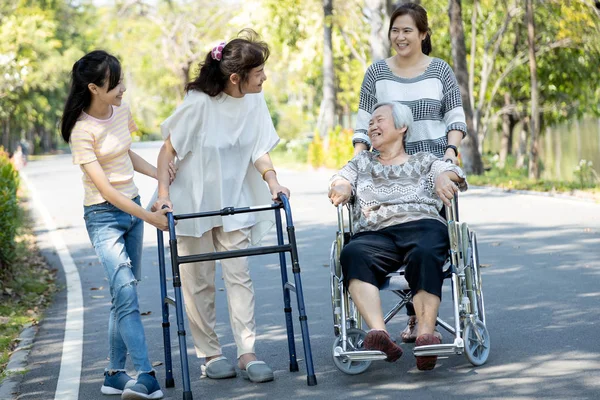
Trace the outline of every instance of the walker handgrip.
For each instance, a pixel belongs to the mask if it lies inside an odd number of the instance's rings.
[[[290,205],[287,197],[283,192],[279,192],[281,193],[278,193],[278,198],[281,202],[283,206],[286,216],[286,220],[289,226],[293,225],[293,224]]]

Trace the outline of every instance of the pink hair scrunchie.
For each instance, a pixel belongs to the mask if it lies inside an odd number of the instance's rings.
[[[220,44],[216,46],[212,49],[211,54],[212,59],[216,60],[217,61],[221,61],[222,57],[222,52],[226,44],[225,42],[221,42]]]

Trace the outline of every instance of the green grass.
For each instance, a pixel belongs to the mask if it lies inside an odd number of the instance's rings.
[[[528,178],[526,168],[515,168],[513,159],[508,159],[505,167],[501,168],[497,167],[490,158],[484,158],[484,162],[486,166],[486,172],[482,175],[469,175],[468,180],[471,185],[480,186],[491,186],[498,187],[509,190],[526,190],[544,192],[567,193],[571,194],[576,193],[583,193],[600,200],[600,189],[599,182],[590,176],[583,181],[564,181],[540,179],[536,180]]]
[[[17,339],[22,329],[28,324],[37,324],[41,318],[44,310],[49,304],[56,289],[54,279],[54,271],[48,269],[44,259],[40,255],[36,245],[32,227],[32,222],[28,214],[24,211],[23,225],[19,228],[16,240],[17,246],[17,257],[13,276],[0,283],[0,381],[6,377],[5,370],[11,354],[17,344]],[[26,208],[26,203],[22,201],[22,207]]]

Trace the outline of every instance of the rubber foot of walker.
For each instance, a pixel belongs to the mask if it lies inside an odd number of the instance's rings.
[[[175,382],[173,378],[167,378],[165,381],[165,386],[166,388],[170,388],[175,387]]]
[[[317,384],[317,380],[315,375],[309,375],[311,376],[307,376],[307,382],[308,386],[316,386]]]
[[[290,367],[289,368],[290,372],[297,372],[299,371],[299,367],[297,362],[295,363],[290,363]]]
[[[183,392],[183,400],[193,400],[192,392],[190,391],[186,392]]]

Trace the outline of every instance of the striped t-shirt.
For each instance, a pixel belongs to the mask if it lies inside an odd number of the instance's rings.
[[[137,127],[133,119],[128,106],[123,103],[120,107],[112,106],[113,110],[111,117],[105,120],[97,119],[83,112],[77,121],[72,131],[69,144],[71,149],[74,164],[80,165],[83,172],[84,198],[84,205],[88,206],[104,202],[105,200],[83,168],[83,164],[87,164],[94,161],[98,161],[109,181],[115,189],[128,198],[135,198],[138,194],[138,190],[133,181],[134,171],[129,152],[132,142],[131,133],[136,131]]]
[[[467,130],[460,92],[454,73],[446,62],[437,58],[433,58],[423,74],[413,78],[402,78],[392,73],[385,60],[381,60],[371,65],[367,70],[361,87],[359,107],[355,132],[353,138],[353,143],[361,142],[370,146],[370,141],[367,135],[368,126],[373,106],[380,102],[399,102],[411,108],[414,120],[410,133],[406,139],[406,150],[408,154],[414,154],[418,152],[427,152],[432,153],[438,157],[443,157],[447,144],[447,133],[452,130],[462,131],[466,136]]]

